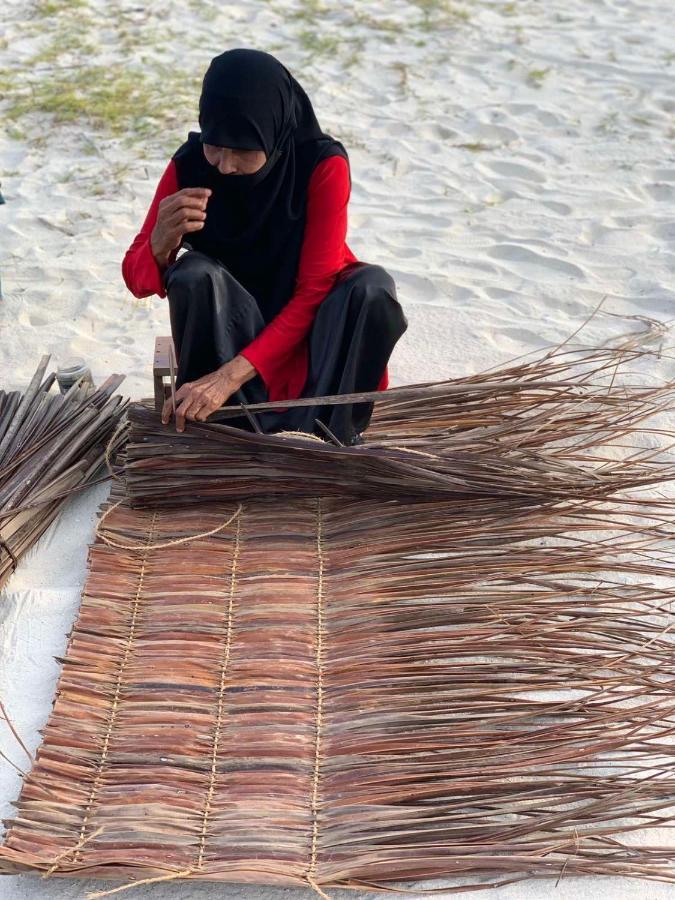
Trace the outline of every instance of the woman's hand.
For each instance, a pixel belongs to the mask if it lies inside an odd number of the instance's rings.
[[[212,413],[221,407],[231,395],[237,391],[244,383],[256,375],[257,371],[245,357],[238,355],[214,372],[208,374],[193,382],[185,382],[176,393],[176,431],[184,432],[185,420],[204,421]],[[162,424],[168,424],[172,410],[172,401],[170,397],[165,401],[162,412]]]
[[[171,253],[179,247],[185,234],[203,229],[206,216],[206,207],[211,190],[207,188],[185,188],[161,200],[158,209],[157,221],[151,234],[151,250],[161,271],[167,267]]]

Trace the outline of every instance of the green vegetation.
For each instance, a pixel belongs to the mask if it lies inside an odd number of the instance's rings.
[[[34,12],[37,17],[49,17],[57,15],[64,12],[85,8],[87,5],[87,0],[36,0],[34,7]]]
[[[0,97],[4,100],[2,113],[8,135],[36,143],[44,142],[45,128],[35,129],[42,137],[32,138],[32,118],[48,118],[56,126],[80,123],[88,127],[77,136],[84,154],[99,152],[89,136],[93,130],[105,138],[124,138],[130,145],[140,137],[150,141],[165,141],[172,126],[176,127],[170,146],[182,136],[183,126],[178,123],[189,118],[194,108],[200,75],[182,72],[178,67],[149,61],[147,53],[155,49],[158,40],[147,23],[132,20],[128,12],[119,9],[107,22],[101,23],[99,12],[86,0],[35,0],[32,15],[25,20],[25,34],[35,39],[36,50],[19,66],[0,69]],[[96,60],[101,44],[100,29],[105,27],[107,48],[113,51],[113,61],[102,65]]]
[[[493,150],[495,148],[488,144],[481,142],[469,142],[465,143],[461,143],[452,145],[460,149],[464,149],[474,153],[489,151]]]
[[[527,80],[530,85],[537,88],[541,87],[545,78],[551,70],[550,66],[538,69],[536,68],[530,69],[527,73]]]
[[[335,53],[344,40],[334,35],[327,34],[323,35],[318,31],[306,28],[299,32],[298,39],[301,46],[307,52],[318,55],[330,55]]]
[[[157,118],[158,110],[154,102],[154,92],[138,72],[120,65],[112,68],[86,65],[71,71],[64,72],[57,81],[45,78],[31,84],[29,92],[11,99],[6,113],[14,120],[33,113],[44,113],[52,116],[55,125],[81,120],[114,136],[122,134],[130,129],[136,136],[147,134]]]
[[[21,15],[21,36],[30,51],[21,53],[18,61],[0,69],[0,109],[6,136],[40,145],[58,138],[58,128],[69,128],[68,141],[75,141],[81,154],[106,158],[110,141],[136,147],[145,156],[157,156],[173,149],[184,138],[186,123],[194,122],[204,62],[228,45],[254,46],[256,23],[239,26],[219,0],[185,0],[193,16],[202,25],[192,34],[173,35],[157,28],[158,6],[112,4],[104,10],[97,0],[27,0]],[[408,0],[408,10],[420,18],[410,26],[353,0],[344,5],[327,0],[298,0],[278,43],[265,48],[283,58],[287,51],[302,51],[308,65],[303,66],[303,82],[311,92],[318,74],[311,61],[333,57],[345,72],[370,64],[363,51],[368,42],[369,54],[383,41],[390,45],[401,41],[419,47],[433,46],[437,33],[468,20],[467,9],[453,0]],[[403,93],[409,91],[406,66],[397,64]],[[176,62],[167,51],[179,44],[189,52]],[[263,11],[268,0],[249,0]],[[8,39],[0,37],[0,49],[8,50]]]
[[[419,27],[426,32],[458,25],[458,23],[468,21],[470,16],[468,11],[451,0],[413,0],[413,5],[419,8],[422,14],[422,18],[419,23]]]

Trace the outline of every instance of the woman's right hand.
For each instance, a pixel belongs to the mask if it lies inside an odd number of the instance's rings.
[[[161,270],[168,266],[171,253],[179,247],[185,234],[202,229],[206,218],[206,207],[211,190],[207,188],[185,188],[161,200],[158,209],[157,221],[151,234],[151,250]]]

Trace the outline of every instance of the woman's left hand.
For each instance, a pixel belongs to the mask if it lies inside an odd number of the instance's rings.
[[[243,357],[239,356],[212,372],[193,382],[186,382],[176,391],[176,431],[184,432],[186,420],[205,421],[209,415],[221,407],[242,385],[256,374],[255,368]],[[172,410],[172,401],[169,397],[164,404],[162,412],[162,424],[168,424]]]

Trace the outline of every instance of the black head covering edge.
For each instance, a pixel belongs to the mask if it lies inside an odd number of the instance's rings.
[[[204,78],[199,106],[200,132],[190,132],[187,141],[174,153],[179,188],[206,187],[211,189],[204,229],[187,235],[182,245],[205,253],[221,261],[258,302],[267,323],[283,308],[293,294],[304,233],[307,189],[314,166],[327,157],[338,155],[349,161],[344,145],[321,130],[306,92],[281,62],[264,51],[239,48],[224,52],[212,60]],[[268,158],[262,168],[251,175],[222,174],[204,158],[203,142],[236,149],[262,149]]]

